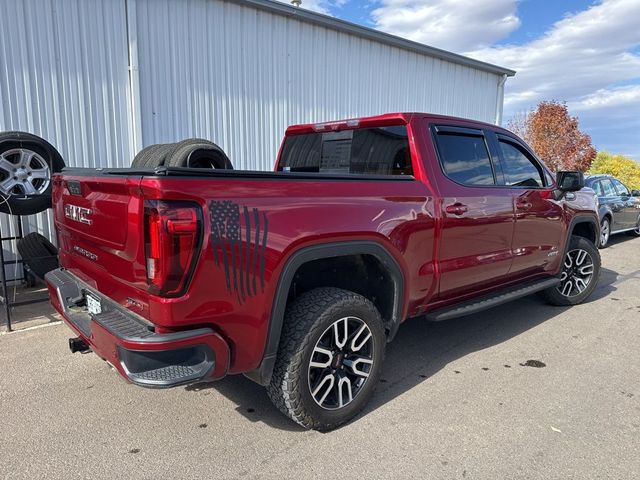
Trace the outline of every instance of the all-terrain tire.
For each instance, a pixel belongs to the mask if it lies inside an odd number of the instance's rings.
[[[28,270],[43,280],[46,273],[59,267],[58,256],[58,250],[47,238],[36,232],[34,232],[25,236],[17,242],[17,249]]]
[[[18,215],[29,215],[38,213],[51,207],[52,176],[63,169],[65,164],[59,152],[49,142],[38,136],[24,132],[14,131],[0,133],[0,185],[5,185],[5,179],[17,186],[6,187],[4,192],[0,188],[0,212]],[[27,152],[30,156],[28,161],[19,163],[20,152]],[[31,185],[32,193],[28,193],[20,184],[27,186],[27,182]]]
[[[275,367],[271,381],[267,388],[268,396],[280,411],[305,428],[326,431],[334,429],[347,422],[357,415],[364,407],[372,395],[381,374],[386,338],[383,324],[380,314],[372,302],[360,295],[353,292],[336,288],[316,288],[303,294],[291,303],[287,308]],[[336,409],[327,409],[318,404],[312,395],[310,381],[310,363],[316,344],[331,325],[345,317],[354,317],[363,321],[370,330],[372,342],[371,365],[368,377],[350,402]]]
[[[568,306],[582,303],[593,291],[596,287],[600,272],[601,264],[600,254],[598,248],[589,240],[583,237],[577,236],[571,236],[569,246],[563,262],[563,273],[568,273],[572,270],[567,265],[567,257],[573,252],[580,250],[585,251],[589,257],[593,265],[593,271],[591,279],[584,290],[572,296],[564,295],[561,291],[563,284],[545,290],[539,293],[549,304],[560,306]]]

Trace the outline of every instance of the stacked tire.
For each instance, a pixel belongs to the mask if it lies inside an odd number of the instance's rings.
[[[208,169],[233,169],[232,165],[229,159],[225,153],[219,146],[208,140],[197,138],[192,138],[175,143],[150,145],[139,152],[132,161],[132,168],[154,168],[162,166],[171,167],[199,168]]]

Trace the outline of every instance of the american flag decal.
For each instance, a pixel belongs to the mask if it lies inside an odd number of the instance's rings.
[[[259,280],[261,291],[264,291],[265,254],[268,231],[268,221],[265,213],[261,214],[257,208],[249,209],[234,202],[226,200],[224,201],[212,201],[209,207],[212,227],[211,241],[215,262],[218,267],[222,265],[224,269],[226,286],[227,290],[236,294],[238,300],[241,304],[248,297],[256,295]]]

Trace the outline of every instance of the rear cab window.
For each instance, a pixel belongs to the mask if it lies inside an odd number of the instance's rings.
[[[371,128],[366,128],[328,132],[318,132],[288,136],[285,139],[278,165],[278,171],[289,172],[308,172],[371,175],[413,175],[413,170],[406,125]]]

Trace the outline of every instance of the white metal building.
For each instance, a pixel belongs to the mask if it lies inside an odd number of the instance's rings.
[[[57,147],[68,165],[95,167],[128,166],[136,152],[146,145],[197,136],[213,140],[226,151],[237,169],[271,169],[285,126],[294,123],[322,121],[400,111],[428,111],[500,123],[504,81],[515,72],[281,3],[267,0],[0,0],[3,26],[0,30],[0,130],[23,130],[40,135]],[[53,238],[50,211],[29,218],[29,227]]]

